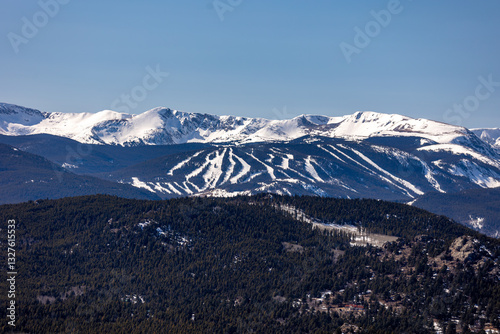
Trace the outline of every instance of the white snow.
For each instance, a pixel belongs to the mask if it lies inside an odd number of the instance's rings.
[[[174,182],[174,183],[177,187],[178,188],[182,189],[185,193],[189,194],[193,194],[194,193],[188,186],[188,184],[192,186],[199,192],[200,190],[196,185],[188,181],[184,181],[180,186],[178,182]]]
[[[457,165],[450,167],[449,172],[457,176],[463,176],[469,179],[476,184],[484,188],[493,188],[500,187],[500,175],[497,173],[480,166],[476,163],[470,160],[462,159]]]
[[[430,187],[443,193],[449,182],[441,182],[452,175],[465,177],[481,187],[500,187],[500,159],[487,143],[475,150],[477,143],[483,144],[466,128],[423,119],[417,119],[395,114],[385,114],[374,112],[360,112],[340,117],[302,115],[286,120],[275,120],[191,113],[164,108],[155,108],[138,115],[125,114],[109,110],[93,113],[48,113],[22,107],[0,103],[0,134],[19,135],[46,133],[70,138],[83,143],[127,145],[159,145],[196,142],[219,144],[214,151],[200,150],[190,156],[183,156],[182,161],[169,162],[166,177],[177,177],[162,183],[133,176],[129,182],[136,187],[163,194],[192,194],[209,191],[224,184],[235,184],[255,180],[263,182],[269,176],[271,182],[260,186],[286,191],[275,186],[275,182],[286,182],[300,176],[302,187],[319,195],[325,194],[317,183],[333,184],[357,192],[332,175],[328,159],[342,165],[339,169],[357,166],[370,175],[378,177],[389,186],[397,188],[411,197],[423,194],[422,190]],[[411,136],[420,138],[419,154],[412,154],[393,148],[373,145],[369,146],[385,159],[388,157],[405,168],[411,168],[410,163],[416,164],[424,182],[409,182],[391,168],[394,164],[385,165],[371,155],[370,151],[352,149],[350,145],[315,145],[329,155],[316,156],[311,152],[305,157],[293,151],[281,150],[279,144],[268,153],[258,153],[240,150],[238,144],[258,142],[286,142],[306,135],[314,135],[358,141],[375,136]],[[475,133],[484,141],[493,145],[500,142],[500,129],[473,129]],[[426,153],[443,152],[458,157],[452,164],[447,154],[442,154],[441,159],[432,161],[417,157]],[[63,163],[64,168],[78,168],[77,164]],[[313,143],[321,139],[313,136],[308,142]]]
[[[469,215],[469,220],[467,223],[475,229],[477,230],[481,230],[484,226],[484,224],[485,218],[479,217],[473,218],[473,216],[471,215]]]
[[[222,153],[216,150],[214,159],[210,160],[207,171],[203,176],[204,182],[205,180],[205,185],[202,189],[202,191],[208,188],[215,188],[223,172],[222,167],[223,162],[227,149],[224,149]]]
[[[435,189],[439,192],[444,193],[446,192],[441,188],[441,186],[438,181],[434,178],[434,173],[431,169],[428,164],[423,161],[419,159],[418,159],[423,167],[424,167],[425,175],[425,176],[428,181],[433,187]]]
[[[157,183],[153,185],[155,191],[164,193],[171,194],[172,192],[172,191],[164,187],[158,182]]]
[[[337,119],[338,125],[333,131],[333,135],[337,137],[350,138],[365,138],[375,136],[417,136],[441,143],[448,143],[466,134],[467,130],[464,128],[434,121],[423,119],[417,119],[395,114],[386,114],[366,111],[368,112],[357,112],[352,115],[344,116],[341,121]]]
[[[234,184],[238,182],[242,177],[249,173],[251,169],[250,165],[241,158],[239,156],[232,154],[232,151],[230,156],[236,158],[242,166],[242,168],[240,172],[235,176],[230,179],[230,183]]]
[[[173,190],[171,191],[179,195],[182,195],[182,193],[170,183],[165,184],[171,189],[169,190]]]
[[[154,221],[147,220],[141,223],[138,223],[138,226],[142,229],[143,229],[148,226],[152,224],[153,222]]]
[[[318,174],[316,170],[313,165],[314,162],[315,164],[315,160],[310,157],[312,156],[308,156],[305,160],[305,166],[306,170],[316,181],[324,183],[325,182]]]
[[[241,195],[250,195],[253,193],[250,191],[238,191],[232,192],[222,189],[214,189],[207,192],[205,192],[199,195],[201,195],[211,197],[235,197]]]
[[[235,162],[233,157],[234,157],[233,149],[231,147],[229,150],[229,159],[230,165],[225,173],[225,175],[221,185],[227,183],[234,171],[235,165],[236,167],[236,162]]]
[[[189,181],[189,179],[190,179],[197,176],[198,175],[211,163],[211,158],[209,158],[213,155],[215,155],[215,152],[212,152],[205,157],[205,161],[200,167],[196,169],[192,172],[190,174],[186,175],[186,180]]]
[[[79,168],[79,167],[73,164],[65,163],[63,163],[62,166],[63,168],[72,169],[70,168],[75,169]]]
[[[419,198],[415,199],[407,203],[406,204],[410,206],[412,206],[418,199]]]
[[[282,156],[282,162],[280,167],[283,169],[289,169],[289,164],[291,159],[292,161],[294,158],[295,157],[291,154],[287,154],[284,156]]]
[[[242,182],[242,183],[246,183],[251,181],[255,178],[263,174],[263,171],[257,171],[259,172],[255,172],[251,174],[250,175],[248,178],[243,181]]]
[[[437,145],[432,145],[421,147],[416,150],[420,151],[445,152],[449,152],[456,155],[465,155],[471,157],[489,165],[496,166],[494,167],[500,168],[500,162],[492,159],[479,153],[475,151],[470,148],[460,145],[456,144],[435,144]]]
[[[307,215],[303,211],[288,205],[278,205],[275,207],[289,214],[299,220],[312,225],[313,229],[318,228],[322,230],[334,230],[341,231],[351,236],[351,245],[356,246],[362,246],[371,245],[377,247],[382,247],[387,242],[395,241],[399,238],[390,236],[377,234],[368,233],[362,228],[352,225],[341,225],[334,222],[325,222]]]

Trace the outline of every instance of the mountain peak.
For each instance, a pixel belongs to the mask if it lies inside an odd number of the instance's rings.
[[[112,110],[103,110],[93,114],[97,117],[95,118],[101,118],[106,120],[119,119],[127,119],[133,117],[133,115],[124,113],[117,112]]]
[[[21,106],[13,104],[3,103],[0,102],[0,114],[9,115],[20,114],[24,114],[32,116],[42,116],[42,117],[47,114],[36,109],[28,108]]]
[[[475,129],[471,129],[471,131],[477,135],[480,139],[488,143],[497,149],[500,149],[500,128],[477,128]]]
[[[392,120],[393,122],[398,121],[409,120],[413,118],[398,114],[391,114],[383,113],[372,111],[358,111],[354,113],[355,114],[344,116],[354,122],[359,122],[363,123],[370,122],[377,122],[381,120],[386,121]]]
[[[157,114],[161,115],[170,116],[177,112],[176,111],[171,109],[172,108],[164,107],[156,107],[142,113],[136,116],[147,114]]]

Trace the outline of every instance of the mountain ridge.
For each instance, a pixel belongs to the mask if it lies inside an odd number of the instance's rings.
[[[417,119],[397,114],[386,114],[369,111],[359,112],[341,117],[303,114],[288,120],[274,120],[233,116],[223,116],[185,112],[163,107],[158,107],[137,115],[126,114],[108,110],[101,111],[97,113],[48,113],[0,102],[0,135],[53,134],[73,139],[83,143],[131,146],[144,145],[167,145],[194,142],[202,142],[219,143],[226,142],[241,143],[271,141],[284,141],[296,139],[306,135],[318,135],[328,137],[338,137],[355,140],[378,136],[408,136],[417,134],[425,139],[440,143],[454,143],[473,136],[472,132],[465,128],[425,119]],[[24,113],[33,117],[23,118]]]

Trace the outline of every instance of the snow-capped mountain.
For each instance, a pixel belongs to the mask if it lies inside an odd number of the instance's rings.
[[[488,143],[498,150],[500,150],[500,128],[480,128],[476,129],[471,129],[471,131],[484,141]]]
[[[364,139],[371,137],[400,137],[417,136],[422,138],[422,144],[468,144],[473,134],[464,128],[424,119],[414,119],[409,117],[371,112],[360,112],[342,117],[333,117],[309,115],[303,115],[287,120],[274,120],[228,116],[220,116],[185,112],[164,108],[156,108],[137,115],[125,114],[107,110],[96,113],[49,113],[2,103],[0,107],[0,134],[9,135],[52,134],[73,139],[82,143],[131,146],[144,145],[167,145],[194,142],[216,143],[229,142],[245,143],[275,141],[288,141],[307,135],[315,135],[333,138]]]

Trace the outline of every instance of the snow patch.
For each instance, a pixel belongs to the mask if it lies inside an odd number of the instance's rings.
[[[63,163],[62,166],[62,168],[71,169],[75,169],[79,168],[78,166],[71,164],[67,163]]]
[[[467,221],[467,224],[471,226],[473,228],[480,231],[481,230],[483,229],[484,225],[485,218],[479,217],[473,218],[473,216],[471,215],[469,215],[469,221]]]
[[[132,183],[131,185],[137,188],[142,188],[147,190],[151,192],[155,192],[154,191],[151,187],[147,185],[147,183],[140,181],[139,178],[135,177],[132,177]]]

